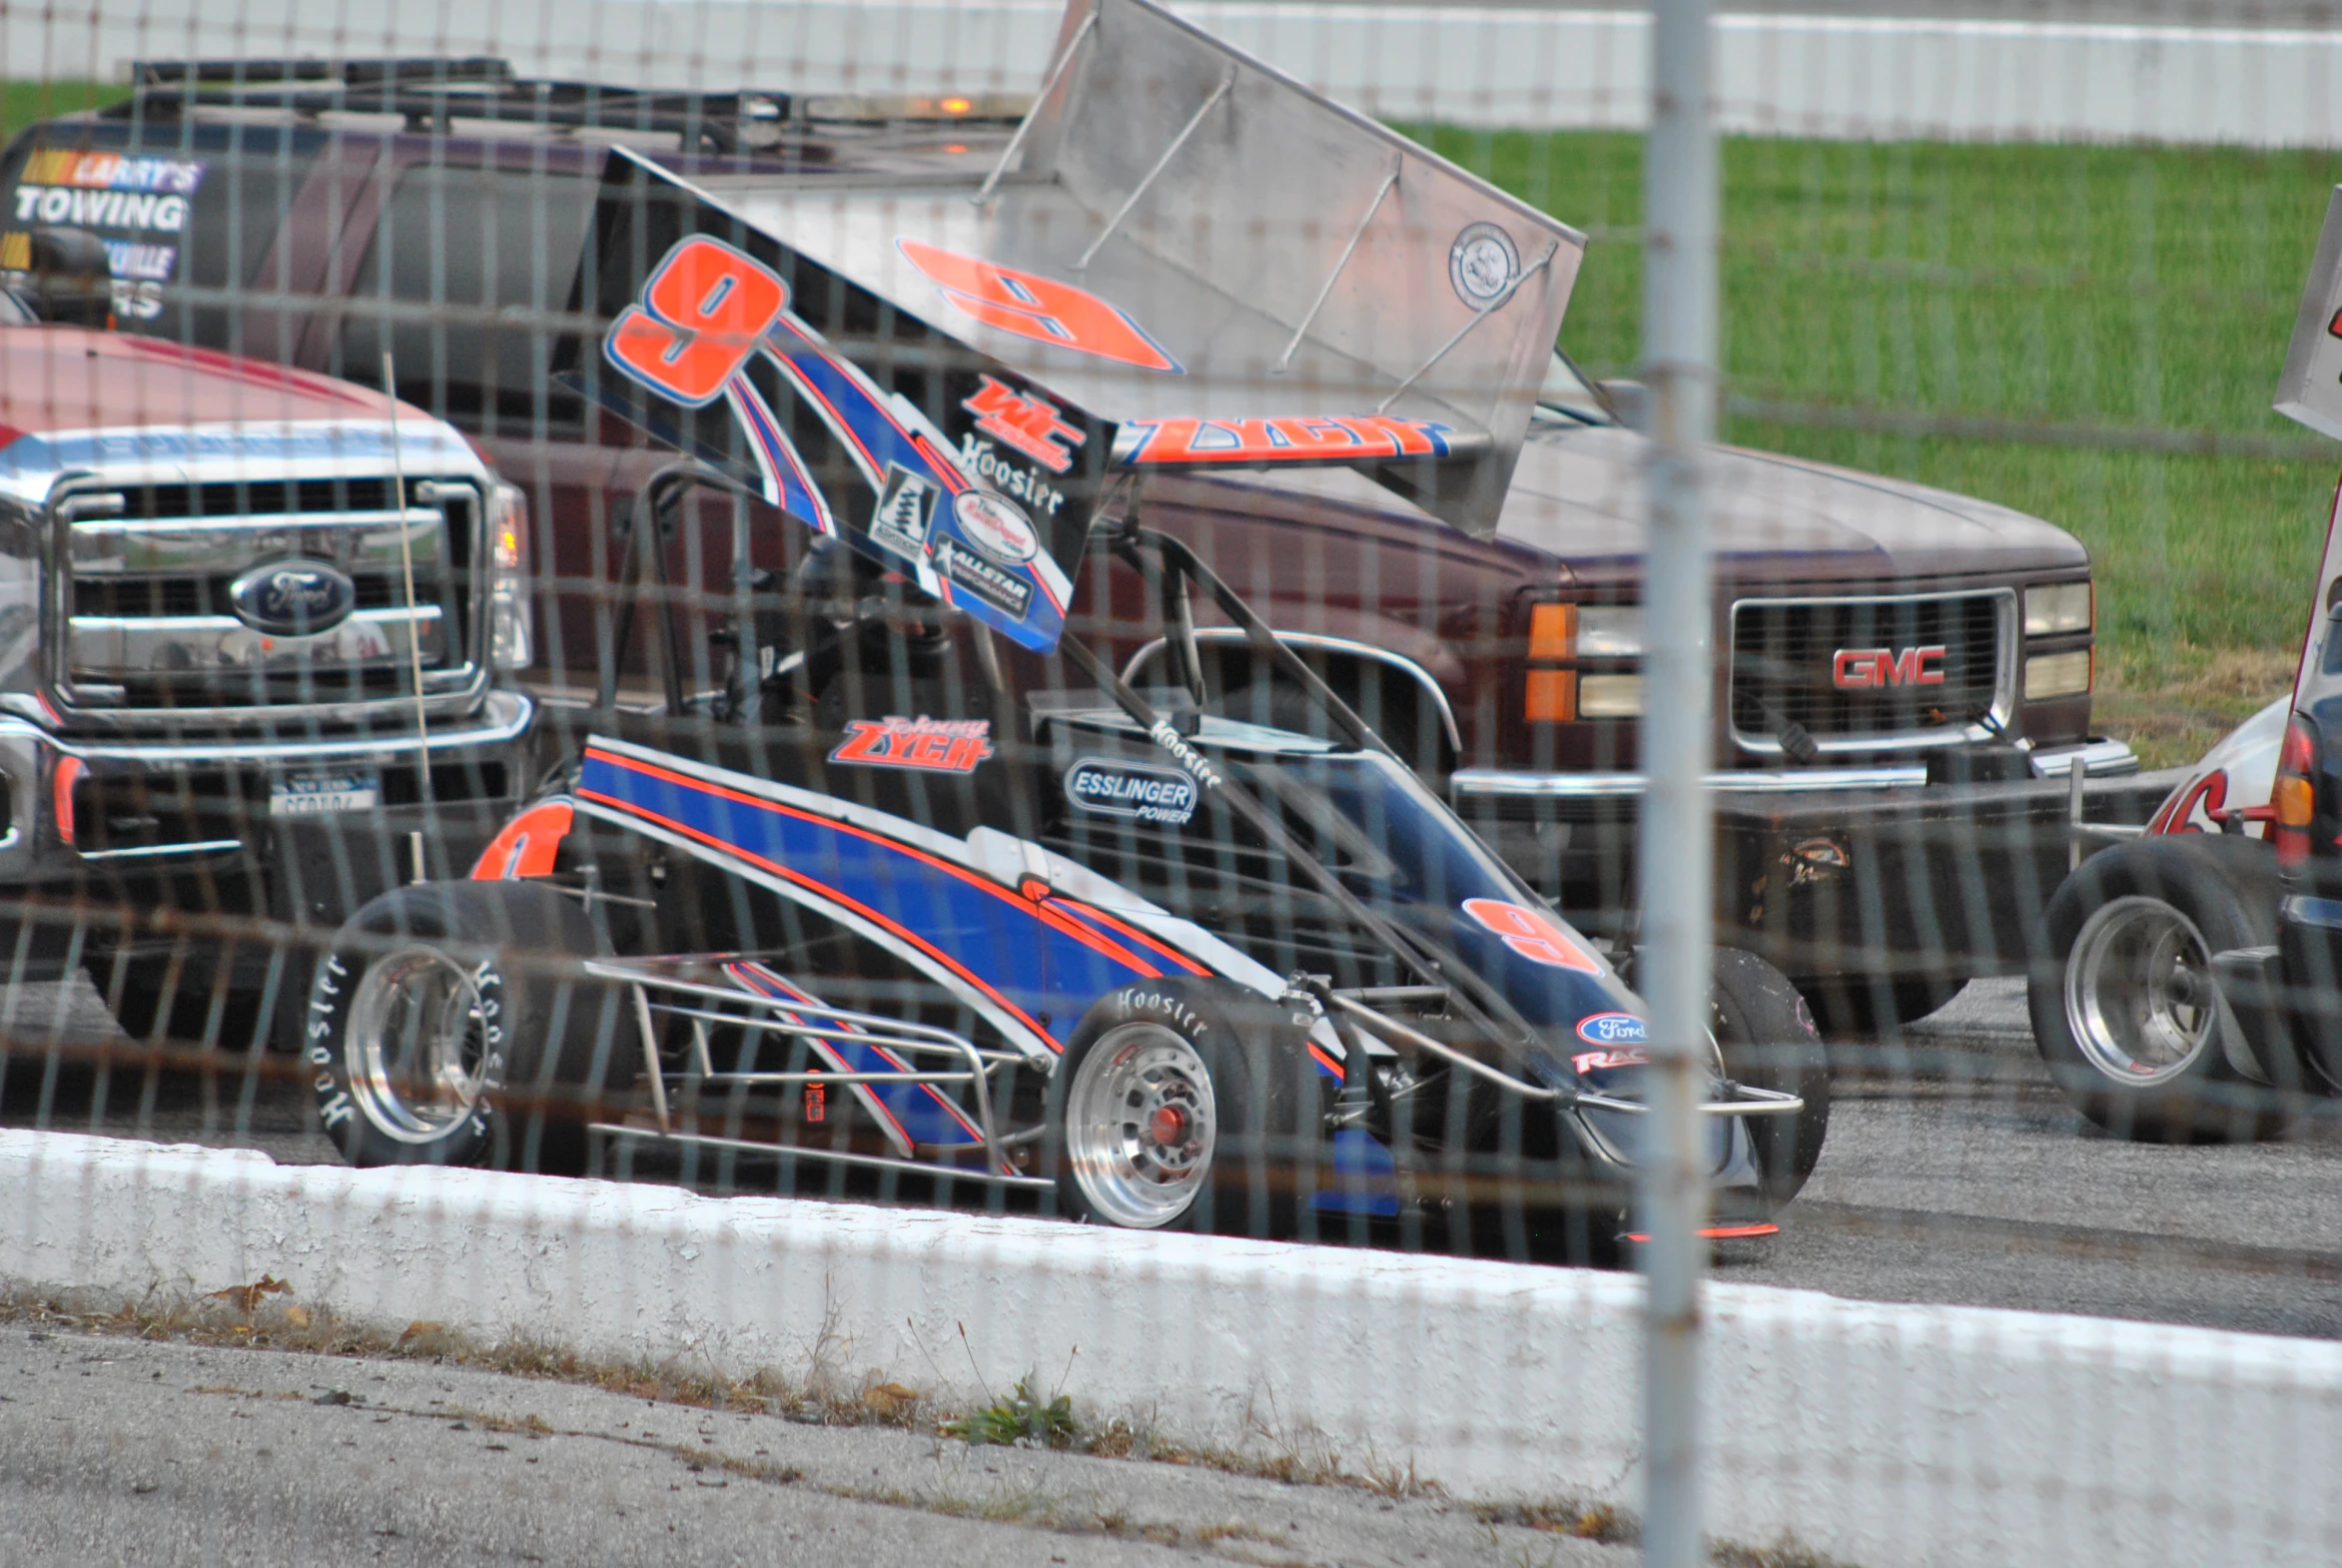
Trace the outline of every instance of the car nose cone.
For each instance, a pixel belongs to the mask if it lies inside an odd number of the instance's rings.
[[[348,618],[356,604],[356,587],[349,575],[328,562],[309,559],[291,559],[264,564],[245,573],[230,585],[230,603],[236,615],[255,630],[274,635],[308,635],[331,630]]]

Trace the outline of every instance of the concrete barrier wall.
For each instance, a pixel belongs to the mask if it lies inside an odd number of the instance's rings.
[[[484,53],[508,56],[525,73],[667,86],[809,88],[821,90],[1032,90],[1048,63],[1063,6],[1043,0],[9,0],[0,5],[0,77],[116,77],[134,57]],[[2342,146],[2342,32],[1728,14],[1718,22],[1719,109],[1725,128],[1738,132],[1863,139],[2132,140],[2314,147]],[[1177,7],[1187,16],[1337,98],[1378,115],[1494,126],[1639,128],[1647,115],[1647,17],[1643,12],[1202,0]]]
[[[791,1200],[701,1198],[672,1188],[448,1172],[278,1168],[264,1156],[0,1131],[0,1280],[119,1297],[200,1293],[276,1273],[301,1300],[391,1327],[427,1318],[487,1340],[521,1335],[607,1358],[673,1359],[714,1370],[883,1376],[959,1401],[1036,1371],[1046,1391],[1060,1378],[1090,1416],[1134,1415],[1181,1442],[1236,1444],[1266,1434],[1414,1470],[1466,1498],[1635,1500],[1640,1290],[1632,1276],[1082,1228],[1057,1223]],[[1710,1494],[1717,1533],[1759,1542],[1781,1534],[1866,1565],[2296,1564],[2342,1558],[2342,1345],[2004,1311],[1855,1303],[1807,1292],[1717,1284],[1709,1290]]]

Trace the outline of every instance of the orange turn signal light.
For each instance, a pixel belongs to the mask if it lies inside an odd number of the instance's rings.
[[[1531,661],[1565,660],[1574,657],[1577,605],[1565,603],[1542,603],[1532,606],[1527,655]]]
[[[1577,717],[1577,675],[1576,671],[1531,669],[1526,671],[1524,718],[1534,722],[1570,722]]]

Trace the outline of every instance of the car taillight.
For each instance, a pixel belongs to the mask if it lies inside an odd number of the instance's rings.
[[[531,663],[533,654],[533,616],[526,580],[528,515],[525,493],[515,485],[498,481],[491,489],[488,508],[489,538],[493,568],[490,608],[492,664],[499,669],[520,669]]]
[[[2306,865],[2310,854],[2310,831],[2315,813],[2315,789],[2313,775],[2316,751],[2316,732],[2306,719],[2297,713],[2290,720],[2281,749],[2271,800],[2274,815],[2270,830],[2281,867],[2296,868]]]

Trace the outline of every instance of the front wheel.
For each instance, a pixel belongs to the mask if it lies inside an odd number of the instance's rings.
[[[1760,1178],[1760,1191],[1768,1214],[1788,1204],[1804,1186],[1818,1163],[1827,1134],[1831,1110],[1830,1066],[1811,1013],[1797,987],[1766,960],[1741,949],[1718,949],[1713,958],[1711,1022],[1727,1078],[1750,1087],[1799,1096],[1805,1108],[1796,1114],[1744,1117]]]
[[[595,931],[578,904],[548,886],[523,882],[459,882],[401,887],[374,899],[347,923],[317,965],[302,1040],[321,1120],[347,1160],[359,1167],[429,1164],[574,1173],[584,1167],[584,1120],[631,1032],[621,992],[560,975],[564,964],[596,953]]]
[[[1224,981],[1179,976],[1127,986],[1098,1001],[1085,1016],[1051,1080],[1049,1122],[1054,1138],[1060,1205],[1071,1216],[1131,1228],[1174,1228],[1267,1236],[1293,1233],[1300,1192],[1314,1179],[1323,1112],[1317,1071],[1305,1045],[1310,1018]]]

